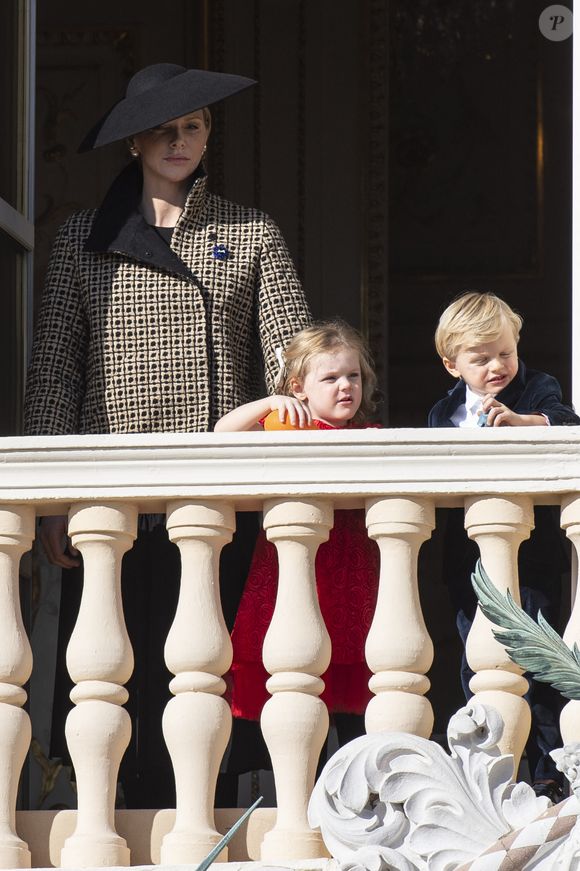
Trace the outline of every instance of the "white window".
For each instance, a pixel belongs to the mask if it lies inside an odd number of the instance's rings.
[[[2,0],[0,6],[0,311],[0,435],[13,435],[20,431],[26,360],[31,327],[32,257],[34,242],[33,208],[34,64],[35,0]]]
[[[573,195],[572,238],[573,250],[572,288],[573,322],[572,327],[573,371],[572,375],[573,399],[576,410],[580,409],[580,40],[574,37],[573,48]]]

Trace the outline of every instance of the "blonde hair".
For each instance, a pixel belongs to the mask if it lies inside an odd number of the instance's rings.
[[[204,124],[207,130],[211,131],[211,122],[212,118],[210,110],[208,107],[202,107],[201,111]],[[139,133],[144,133],[148,132],[147,129],[126,138],[126,142],[130,151],[134,146],[134,135],[139,135]]]
[[[511,328],[517,345],[524,319],[504,301],[491,292],[468,291],[461,294],[442,313],[435,334],[435,346],[440,357],[454,361],[462,346],[468,344],[481,344],[497,340],[507,322]]]
[[[330,353],[341,347],[350,348],[358,352],[361,372],[362,394],[361,404],[352,420],[358,424],[365,422],[376,408],[375,395],[377,381],[370,352],[364,339],[360,333],[348,324],[340,320],[318,322],[296,334],[283,352],[284,365],[276,386],[277,392],[293,396],[292,381],[303,381],[315,356],[325,353]]]

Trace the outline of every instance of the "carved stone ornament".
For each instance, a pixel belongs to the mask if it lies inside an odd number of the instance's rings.
[[[575,796],[553,807],[546,797],[537,797],[529,784],[512,782],[513,757],[500,754],[497,745],[504,727],[500,715],[492,708],[474,703],[459,710],[450,720],[448,730],[449,756],[439,744],[410,734],[381,732],[363,736],[342,747],[327,763],[313,791],[309,807],[309,825],[319,826],[326,846],[343,871],[460,871],[502,871],[506,869],[565,869],[580,868],[570,851],[576,830],[572,831],[580,806]],[[580,745],[560,751],[563,770],[579,769],[574,760],[580,761]]]

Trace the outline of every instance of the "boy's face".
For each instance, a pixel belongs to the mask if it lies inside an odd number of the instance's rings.
[[[443,359],[444,366],[451,375],[457,378],[461,377],[474,393],[481,396],[490,395],[495,396],[511,382],[517,373],[518,368],[517,343],[510,325],[506,323],[503,327],[500,335],[497,340],[477,345],[466,344],[461,346],[455,360]]]

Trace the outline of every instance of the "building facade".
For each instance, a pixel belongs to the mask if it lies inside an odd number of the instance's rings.
[[[4,0],[0,8],[1,106],[4,133],[0,140],[0,271],[5,316],[0,320],[0,360],[4,377],[0,398],[0,435],[19,436],[27,354],[55,228],[75,209],[96,205],[128,156],[123,144],[80,156],[75,149],[86,131],[119,95],[134,71],[150,63],[169,61],[249,75],[259,80],[259,87],[216,109],[207,165],[212,188],[233,199],[266,210],[281,224],[316,316],[341,315],[367,333],[376,360],[383,397],[381,419],[390,427],[423,427],[430,407],[450,385],[433,349],[432,336],[439,312],[456,293],[468,288],[497,291],[525,316],[521,355],[533,366],[555,374],[571,398],[573,350],[572,223],[573,41],[551,42],[537,28],[543,3],[518,0],[472,2],[468,7],[456,0],[172,0],[170,10],[148,1]],[[435,730],[441,733],[460,700],[458,680],[451,688],[445,678],[455,668],[458,646],[438,569],[438,524],[418,558],[422,612],[438,655],[431,669]],[[28,574],[24,600],[45,639],[53,636],[59,607],[43,569]],[[462,500],[469,482],[455,482],[453,496],[425,490],[433,510]],[[540,497],[555,504],[576,486],[571,478]],[[37,673],[30,700],[42,708],[46,679]],[[366,487],[358,488],[369,500],[385,481]],[[22,803],[31,806],[39,793],[33,783]],[[404,462],[413,465],[413,445],[404,449]],[[46,743],[40,734],[39,757],[45,765]],[[397,451],[397,433],[384,451]],[[528,487],[533,496],[543,488],[534,481]],[[72,498],[63,483],[61,501]],[[330,493],[340,503],[339,484]],[[439,462],[435,449],[428,462]]]

